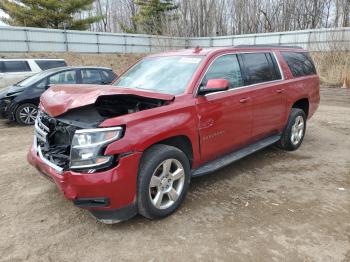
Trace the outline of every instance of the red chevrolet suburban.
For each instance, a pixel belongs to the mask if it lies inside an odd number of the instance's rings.
[[[40,109],[35,125],[34,142],[28,154],[28,160],[43,175],[55,182],[67,199],[72,200],[76,206],[87,209],[101,222],[114,223],[130,218],[138,213],[150,219],[161,218],[174,212],[181,204],[188,190],[191,178],[210,173],[261,149],[274,144],[285,150],[296,150],[302,143],[305,133],[307,120],[313,115],[319,104],[319,80],[313,63],[307,51],[297,47],[259,46],[237,46],[230,48],[205,49],[197,48],[148,56],[134,65],[111,86],[59,85],[51,87],[41,96]]]

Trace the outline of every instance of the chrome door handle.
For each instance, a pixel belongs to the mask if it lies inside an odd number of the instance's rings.
[[[248,97],[247,98],[243,98],[238,101],[241,103],[245,103],[251,99]]]
[[[277,89],[276,92],[279,93],[283,93],[284,91],[284,89]]]

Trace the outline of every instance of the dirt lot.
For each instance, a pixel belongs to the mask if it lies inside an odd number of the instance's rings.
[[[65,199],[52,183],[41,177],[26,163],[25,156],[33,134],[32,127],[25,128],[0,122],[0,200],[0,261],[121,261],[128,260],[151,261],[184,261],[193,260],[218,261],[350,261],[350,90],[331,89],[323,88],[322,93],[322,103],[315,117],[309,122],[307,134],[302,147],[296,152],[284,152],[271,147],[208,176],[192,180],[190,191],[180,210],[170,217],[159,221],[150,221],[140,217],[115,225],[106,225],[98,223],[86,212],[75,207]]]

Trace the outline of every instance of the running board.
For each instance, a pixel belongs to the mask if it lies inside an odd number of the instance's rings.
[[[266,138],[257,142],[246,147],[228,154],[215,160],[209,162],[198,168],[199,169],[192,170],[192,177],[196,177],[208,174],[209,173],[216,171],[228,165],[245,157],[258,151],[275,143],[280,140],[281,136],[282,135],[275,135]]]

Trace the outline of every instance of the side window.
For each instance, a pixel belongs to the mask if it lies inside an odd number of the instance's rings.
[[[40,67],[40,69],[44,71],[45,70],[53,68],[62,67],[68,66],[67,65],[65,61],[57,60],[35,60],[36,64]]]
[[[208,80],[211,79],[224,79],[228,80],[230,84],[230,88],[234,88],[238,87],[243,86],[243,81],[240,69],[240,66],[236,55],[225,55],[216,59],[210,66],[202,81],[201,86],[205,86],[206,85]]]
[[[31,71],[31,69],[28,63],[29,62],[23,61],[4,61],[3,64],[3,71],[7,73],[14,72],[26,72]]]
[[[38,89],[45,89],[46,85],[47,78],[44,78],[44,79],[35,84],[35,86],[34,87]]]
[[[101,73],[105,83],[111,83],[116,77],[116,75],[112,72],[114,71],[108,70],[102,70]]]
[[[316,70],[312,60],[308,53],[294,52],[281,52],[291,71],[294,77],[299,77],[316,74]]]
[[[0,62],[0,73],[3,73],[4,71],[4,67],[3,62]]]
[[[82,69],[81,71],[82,83],[87,84],[102,84],[103,82],[103,80],[99,70],[93,69]]]
[[[54,75],[49,78],[49,84],[76,84],[76,71],[74,70],[70,70],[72,71],[65,71]]]
[[[265,82],[281,79],[280,73],[276,67],[273,63],[272,56],[268,53],[248,53],[246,54],[241,54],[242,60],[244,65],[245,85],[250,85]]]

